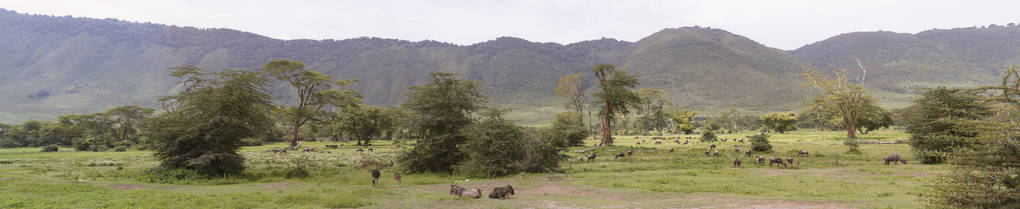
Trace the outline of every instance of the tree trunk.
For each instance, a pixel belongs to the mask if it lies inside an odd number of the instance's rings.
[[[590,109],[587,109],[588,117],[588,127],[589,133],[593,138],[593,140],[597,140],[597,135],[594,131],[592,127],[593,126],[592,119],[592,115]]]
[[[289,133],[290,137],[289,144],[291,145],[288,147],[293,148],[297,146],[299,127],[299,123],[300,122],[296,121],[291,125]]]
[[[855,122],[850,120],[846,120],[845,122],[845,126],[847,131],[847,138],[850,139],[855,139],[856,137],[856,127]]]
[[[603,132],[602,137],[603,137],[601,146],[602,145],[608,146],[612,146],[613,142],[611,130],[611,116],[612,108],[609,103],[609,101],[605,101],[606,109],[605,113],[603,117],[602,130]]]

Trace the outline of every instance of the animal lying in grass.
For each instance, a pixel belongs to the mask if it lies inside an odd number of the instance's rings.
[[[460,185],[451,184],[450,194],[453,195],[457,195],[458,197],[467,196],[475,199],[480,198],[481,194],[481,193],[480,189],[469,189],[459,186]]]
[[[508,186],[494,188],[492,192],[489,194],[489,198],[496,199],[505,199],[510,197],[511,196],[515,195],[513,187],[510,185],[506,185]]]
[[[904,163],[902,164],[907,164],[907,161],[903,159],[902,159],[900,155],[894,153],[889,155],[885,158],[884,158],[886,166],[887,164],[888,166],[890,162],[893,162],[894,165],[900,162]]]

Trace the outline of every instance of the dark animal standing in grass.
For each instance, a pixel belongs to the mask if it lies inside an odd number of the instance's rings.
[[[381,175],[381,172],[377,169],[372,169],[371,171],[371,175],[372,179],[373,187],[376,186],[378,179]]]
[[[759,166],[764,165],[765,157],[763,156],[758,156],[756,164]]]
[[[739,139],[740,144],[741,143],[744,143],[744,139]]]
[[[706,157],[710,156],[710,150],[707,150],[704,152]]]
[[[618,152],[620,153],[616,154],[614,160],[622,157],[625,157],[625,154],[622,152]]]
[[[800,156],[809,157],[809,152],[806,150],[800,150],[797,155],[797,157],[802,157]]]
[[[740,157],[736,158],[735,158],[733,162],[735,168],[737,168],[741,167],[741,160],[738,158]]]
[[[746,150],[744,153],[746,157],[752,157],[752,151],[750,150]]]
[[[494,188],[492,192],[489,195],[490,198],[495,199],[505,199],[510,197],[511,196],[515,195],[514,188],[510,185],[505,186],[507,187],[500,187]]]
[[[787,157],[786,160],[788,164],[792,165],[794,161],[795,160],[791,157]]]
[[[668,151],[668,153],[673,153],[675,151],[674,148],[670,148]]]
[[[782,158],[777,157],[774,157],[770,158],[769,164],[771,169],[773,165],[777,165],[777,169],[778,167],[778,165],[782,165],[784,169],[786,167],[786,163],[784,162]]]
[[[398,185],[401,184],[402,179],[401,174],[397,173],[396,174],[395,172],[393,177],[396,182],[398,182]]]
[[[717,146],[715,144],[711,144],[710,147],[711,149],[715,149]]]
[[[363,152],[365,151],[361,148],[359,148],[355,151],[359,152]]]
[[[735,148],[735,153],[739,154],[741,151],[742,150],[738,147]]]
[[[658,145],[663,143],[660,141],[656,141],[655,144]]]
[[[590,162],[595,160],[597,156],[596,153],[592,153],[592,154],[587,156],[587,161]]]
[[[684,141],[683,145],[684,144],[685,145],[689,144],[689,141]]]
[[[901,156],[897,154],[890,154],[884,159],[886,165],[889,165],[890,162],[893,162],[894,165],[900,162],[904,163],[902,164],[907,164],[907,161],[901,158]]]
[[[634,153],[633,150],[629,150],[626,152],[626,156],[629,157]]]
[[[720,138],[720,141],[725,142],[728,140],[726,138],[722,138],[721,140]]]
[[[371,148],[366,149],[370,152],[371,152],[375,151]]]
[[[713,157],[718,157],[719,155],[719,151],[717,150],[716,149],[713,153]]]

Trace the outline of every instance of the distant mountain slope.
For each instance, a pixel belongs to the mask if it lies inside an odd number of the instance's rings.
[[[588,75],[590,66],[601,63],[617,64],[620,68],[639,76],[645,87],[669,89],[674,103],[685,107],[710,110],[724,105],[759,111],[788,109],[797,105],[803,94],[794,90],[795,71],[800,63],[784,52],[718,29],[694,28],[667,29],[634,43],[609,39],[585,41],[564,45],[552,43],[537,43],[510,37],[465,46],[429,41],[414,42],[376,38],[362,38],[343,40],[280,40],[228,29],[202,29],[113,20],[18,14],[12,11],[0,10],[0,74],[0,121],[14,122],[32,119],[48,119],[61,114],[96,112],[113,106],[132,104],[153,106],[156,98],[171,93],[176,83],[164,69],[182,65],[195,65],[209,69],[255,69],[271,59],[283,58],[304,61],[310,68],[342,78],[356,78],[362,80],[353,86],[364,94],[366,103],[377,105],[396,105],[403,101],[408,86],[426,83],[427,72],[441,71],[461,73],[468,79],[480,80],[480,85],[492,101],[520,109],[560,106],[551,91],[561,75],[580,72]],[[275,91],[285,93],[287,88],[278,86]]]
[[[859,58],[868,70],[866,83],[879,95],[889,103],[895,103],[898,107],[910,102],[910,97],[922,89],[943,85],[964,87],[993,84],[1006,68],[1020,62],[1020,27],[1011,24],[1010,26],[996,26],[931,30],[913,34],[886,32],[858,32],[843,34],[793,50],[791,54],[819,69],[847,68],[855,72],[860,72],[853,58]]]

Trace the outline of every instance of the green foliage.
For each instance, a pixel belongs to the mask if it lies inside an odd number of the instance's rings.
[[[768,138],[770,137],[766,134],[754,134],[756,135],[748,136],[748,137],[751,143],[751,146],[753,151],[761,152],[768,151],[772,149],[772,145],[770,144]]]
[[[344,108],[333,121],[334,125],[338,127],[339,131],[347,135],[352,136],[357,140],[357,145],[367,145],[372,138],[376,138],[381,136],[390,129],[394,128],[396,121],[395,115],[390,115],[390,113],[381,108],[362,105]]]
[[[714,132],[714,131],[709,130],[705,130],[700,138],[699,138],[701,142],[714,142],[719,140]]]
[[[583,140],[589,136],[588,130],[583,122],[579,119],[580,113],[574,112],[563,112],[557,114],[555,119],[548,128],[542,129],[541,133],[544,139],[562,141],[562,143],[557,143],[557,147],[578,146],[583,145]]]
[[[458,74],[441,72],[434,72],[429,74],[434,79],[426,85],[411,87],[412,92],[408,94],[408,98],[402,106],[410,111],[410,118],[414,118],[409,128],[417,142],[413,149],[401,154],[398,160],[405,169],[412,172],[449,172],[454,170],[453,166],[465,160],[467,156],[458,149],[459,145],[466,143],[467,138],[460,134],[460,130],[472,124],[473,120],[471,114],[484,107],[486,101],[479,90],[475,81],[460,80],[454,77]]]
[[[243,157],[236,152],[243,144],[244,138],[255,137],[262,133],[260,130],[269,125],[270,96],[267,92],[268,79],[257,73],[246,71],[225,70],[218,72],[210,72],[191,66],[173,68],[173,75],[185,79],[181,82],[185,87],[183,91],[175,95],[164,97],[161,101],[166,112],[151,119],[146,123],[146,132],[153,143],[154,154],[161,162],[161,166],[171,170],[181,168],[191,170],[203,175],[217,176],[231,174],[239,174],[244,168]]]
[[[636,119],[635,124],[642,134],[648,134],[649,130],[661,131],[669,126],[670,120],[666,108],[670,105],[668,101],[669,93],[661,89],[641,88],[636,92],[640,99],[634,104],[638,116]]]
[[[823,101],[835,107],[839,112],[842,119],[842,125],[847,131],[847,138],[856,138],[857,124],[857,120],[869,97],[865,93],[866,90],[863,84],[866,80],[864,75],[857,77],[856,81],[849,80],[849,73],[845,68],[834,72],[834,76],[829,76],[807,67],[802,67],[803,71],[801,74],[810,84],[822,90],[822,94],[818,97],[824,97]],[[866,74],[866,70],[860,62],[860,60],[855,59],[858,63],[858,67]]]
[[[939,163],[945,160],[945,154],[955,148],[970,146],[969,139],[978,135],[975,128],[968,125],[971,121],[985,118],[991,114],[989,108],[981,102],[982,97],[961,89],[950,89],[943,87],[930,89],[923,93],[911,108],[913,110],[908,123],[907,132],[911,134],[910,144],[914,149],[915,155],[924,163]]]
[[[346,89],[347,86],[359,80],[333,80],[332,76],[306,69],[303,62],[291,60],[280,59],[267,62],[261,69],[275,79],[285,82],[297,90],[297,98],[296,105],[283,108],[279,119],[287,126],[290,137],[290,146],[295,147],[299,138],[301,127],[311,121],[321,121],[328,120],[329,114],[325,111],[327,107],[336,107],[341,108],[351,106],[360,103],[360,95],[357,91]]]
[[[859,152],[860,147],[857,139],[847,139],[843,144],[849,148],[849,152]]]
[[[685,134],[691,134],[695,128],[694,123],[692,119],[698,112],[691,110],[677,110],[670,107],[667,113],[672,123],[676,133],[682,132]]]
[[[613,140],[611,128],[612,119],[622,115],[626,115],[630,113],[630,107],[641,100],[638,94],[631,89],[639,85],[638,79],[628,74],[624,71],[616,70],[614,65],[608,64],[601,64],[591,68],[597,80],[596,86],[600,89],[594,95],[597,99],[595,103],[601,106],[599,114],[602,118],[602,145],[613,145]]]
[[[480,176],[503,176],[526,171],[547,172],[558,168],[558,161],[562,160],[559,153],[562,149],[557,147],[553,143],[547,142],[525,133],[524,128],[516,125],[511,121],[501,118],[499,110],[487,113],[484,119],[461,130],[461,134],[469,140],[459,148],[468,158],[457,166],[457,172]]]
[[[887,128],[894,124],[892,112],[881,107],[874,103],[871,99],[867,99],[858,116],[857,123],[857,129],[862,134],[867,134],[871,131],[881,128]]]
[[[781,133],[781,134],[789,130],[795,130],[796,128],[795,124],[799,120],[796,114],[792,112],[781,113],[779,112],[774,112],[761,116],[760,118],[762,121],[762,125],[766,127],[771,130]]]

